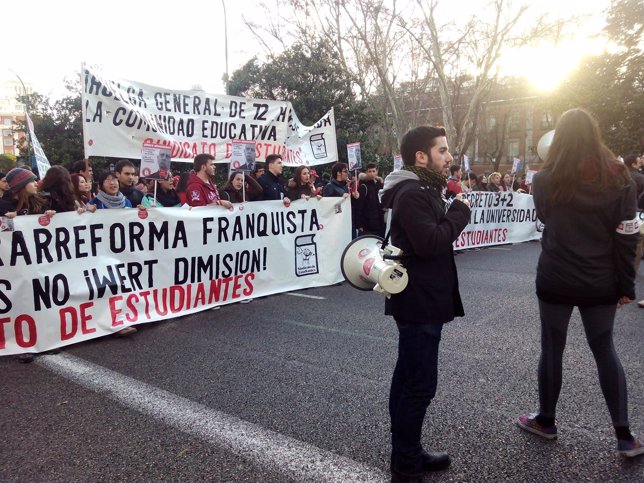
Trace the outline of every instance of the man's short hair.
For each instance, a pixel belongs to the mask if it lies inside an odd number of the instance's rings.
[[[214,156],[210,154],[204,153],[205,154],[201,154],[197,155],[194,159],[193,166],[194,171],[198,173],[201,169],[202,166],[207,165],[209,160],[215,160]]]
[[[267,157],[265,161],[266,163],[266,167],[270,166],[272,164],[278,160],[282,160],[282,156],[278,154],[272,154],[268,156]]]
[[[637,154],[632,153],[625,156],[624,161],[625,165],[630,168],[633,164],[637,162],[639,158]]]
[[[340,162],[336,163],[332,166],[331,176],[331,179],[337,179],[337,174],[345,170],[349,171],[348,170],[348,168],[347,164]]]
[[[126,159],[120,159],[116,164],[114,170],[117,173],[121,173],[124,167],[130,167],[135,169],[136,171],[136,167],[130,160]]]
[[[461,169],[461,166],[457,164],[455,164],[450,166],[450,174],[453,175]]]
[[[74,162],[69,170],[70,174],[79,174],[82,172],[86,171],[86,170],[89,166],[89,164],[87,160],[83,159],[84,160],[79,160]]]
[[[377,167],[375,163],[368,163],[366,166],[366,170],[373,169],[377,169]]]
[[[435,138],[447,136],[444,127],[420,126],[410,130],[403,136],[400,149],[402,158],[405,165],[414,165],[416,161],[416,152],[421,151],[427,153],[436,143]]]

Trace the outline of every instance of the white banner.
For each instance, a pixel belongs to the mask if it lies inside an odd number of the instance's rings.
[[[43,179],[47,171],[51,166],[35,134],[34,127],[32,121],[27,114],[27,119],[28,125],[31,141],[34,151],[37,167],[40,179]]]
[[[338,214],[335,209],[336,198],[317,200],[296,200],[287,208],[279,201],[235,205],[232,211],[219,207],[148,209],[99,210],[95,213],[60,213],[51,218],[36,215],[15,217],[13,231],[0,231],[0,355],[39,352],[116,332],[125,326],[175,317],[242,300],[304,288],[330,285],[341,281],[340,256],[350,239],[350,203]]]
[[[471,203],[471,213],[470,222],[454,244],[454,248],[459,250],[478,247],[514,243],[540,239],[543,226],[537,219],[535,206],[531,195],[511,192],[481,192],[475,191],[464,195]]]
[[[191,162],[197,154],[208,153],[214,155],[217,162],[229,162],[232,155],[232,140],[256,141],[257,161],[263,161],[269,154],[281,154],[286,166],[327,164],[338,160],[334,117],[332,109],[313,126],[303,126],[294,113],[290,102],[254,99],[211,94],[196,90],[184,91],[171,90],[134,81],[110,77],[97,68],[82,65],[82,107],[85,156],[101,156],[139,158],[144,142],[171,146],[172,160]]]

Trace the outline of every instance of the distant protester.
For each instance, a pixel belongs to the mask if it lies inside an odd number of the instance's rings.
[[[90,205],[89,202],[92,198],[91,193],[91,185],[82,174],[76,173],[71,175],[71,179],[74,190],[75,199],[78,203],[77,211],[81,212],[86,211],[93,212],[97,209],[95,205]]]
[[[312,196],[315,196],[317,191],[312,182],[309,168],[306,166],[300,166],[295,170],[293,178],[289,179],[287,195],[292,200],[296,200],[302,198],[308,199]]]
[[[39,194],[48,199],[48,203],[49,209],[59,212],[66,212],[75,211],[77,207],[76,198],[70,174],[63,166],[55,165],[49,168],[40,183],[38,189]]]
[[[147,208],[154,207],[180,207],[182,204],[178,194],[175,190],[173,178],[171,177],[167,179],[153,180],[149,181],[149,186],[147,194],[144,197],[141,204]]]
[[[89,201],[89,204],[94,205],[99,209],[109,209],[132,208],[132,204],[119,189],[119,181],[113,173],[109,172],[102,172],[98,178],[98,193],[96,197]]]
[[[247,175],[240,171],[235,171],[230,174],[227,184],[224,187],[222,191],[222,197],[228,200],[232,203],[241,203],[245,201],[254,201],[262,198],[263,190],[257,180],[251,175]]]

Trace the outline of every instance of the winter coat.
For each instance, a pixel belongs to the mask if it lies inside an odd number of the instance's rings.
[[[215,184],[209,179],[207,183],[197,176],[196,172],[191,172],[189,176],[186,188],[186,202],[191,206],[206,206],[212,204],[220,204],[220,196]]]
[[[545,225],[541,243],[542,249],[537,268],[536,291],[539,298],[549,303],[576,305],[613,305],[622,295],[635,299],[634,283],[635,279],[634,259],[638,235],[631,222],[635,218],[636,210],[635,185],[631,183],[621,189],[599,191],[590,186],[581,185],[571,202],[551,202],[551,173],[542,170],[534,176],[532,188],[534,201],[538,217]]]
[[[386,209],[392,209],[391,220],[391,244],[404,252],[405,257],[402,263],[407,270],[409,281],[408,285],[401,293],[393,295],[385,303],[385,314],[413,323],[442,323],[451,321],[457,316],[463,316],[464,312],[458,286],[457,272],[453,252],[453,243],[469,222],[470,210],[467,205],[457,200],[453,201],[446,212],[446,202],[443,195],[438,189],[421,182],[415,174],[408,171],[394,171],[386,178],[381,195],[382,206]]]
[[[280,200],[286,197],[286,190],[284,184],[283,179],[266,170],[263,175],[258,178],[257,180],[263,191],[262,200]]]

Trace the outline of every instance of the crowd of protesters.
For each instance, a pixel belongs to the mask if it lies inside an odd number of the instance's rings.
[[[289,180],[284,177],[282,158],[276,154],[268,156],[264,163],[256,163],[252,172],[230,171],[226,184],[219,190],[215,183],[216,165],[213,155],[201,154],[195,157],[192,171],[174,176],[170,169],[164,178],[145,179],[139,177],[136,165],[129,160],[119,160],[112,170],[100,173],[95,179],[92,167],[87,160],[78,161],[69,168],[53,165],[39,182],[31,170],[18,167],[0,175],[0,215],[10,219],[17,216],[38,214],[51,217],[60,212],[92,213],[101,209],[154,208],[209,205],[230,209],[234,204],[267,200],[280,200],[288,207],[293,201],[327,197],[350,199],[352,211],[352,237],[368,234],[385,237],[385,219],[378,195],[384,184],[375,164],[367,164],[365,171],[353,178],[346,163],[337,162],[332,166],[330,175],[319,176],[315,169],[304,166],[297,167]],[[477,191],[504,192],[531,192],[524,175],[518,179],[514,174],[494,172],[478,176],[472,172],[464,172],[457,163],[450,167],[446,196],[450,196]],[[644,209],[644,156],[628,155],[624,161],[637,187],[640,209]],[[127,335],[138,331],[133,327],[126,327],[115,335]],[[28,354],[24,358],[27,362],[34,357]],[[341,211],[341,202],[335,208]],[[644,300],[638,303],[644,308]]]

